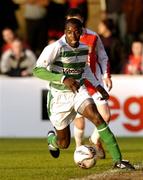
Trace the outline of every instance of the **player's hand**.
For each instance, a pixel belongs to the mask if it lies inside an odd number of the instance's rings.
[[[107,77],[109,78],[104,78],[103,80],[109,92],[112,88],[112,82],[111,78]]]
[[[97,90],[102,96],[101,100],[105,99],[106,100],[110,99],[109,98],[109,94],[107,92],[102,86],[98,85],[96,88]]]
[[[71,78],[65,78],[63,82],[65,85],[65,87],[66,85],[68,89],[69,89],[74,93],[78,92],[78,90],[80,87],[79,81],[78,83],[75,79]]]

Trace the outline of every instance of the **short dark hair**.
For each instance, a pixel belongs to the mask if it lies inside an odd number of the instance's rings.
[[[65,29],[69,23],[77,25],[78,28],[82,29],[83,25],[82,25],[81,21],[75,18],[71,18],[67,20],[66,19],[65,25]]]
[[[75,16],[80,15],[83,19],[83,16],[82,11],[78,8],[72,8],[68,9],[68,10],[66,14],[66,18],[68,16]]]

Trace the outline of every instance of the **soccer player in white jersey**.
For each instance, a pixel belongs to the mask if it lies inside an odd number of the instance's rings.
[[[112,83],[109,66],[109,62],[108,57],[105,51],[104,47],[98,34],[88,29],[83,27],[83,32],[80,38],[80,41],[84,43],[89,47],[88,62],[89,65],[94,75],[99,81],[101,86],[106,87],[109,92],[112,87]],[[103,99],[99,93],[96,90],[90,83],[86,84],[88,91],[93,98],[99,112],[105,121],[105,122],[109,123],[110,119],[110,111],[107,100]],[[83,117],[82,116],[78,114],[75,119],[74,122],[74,135],[76,144],[76,148],[77,147],[83,144],[83,138],[85,125],[85,121]],[[95,128],[89,140],[96,147],[97,153],[97,157],[103,159],[105,158],[105,152],[101,143],[99,134],[96,127]],[[78,19],[82,22],[84,21],[83,16],[81,11],[77,8],[70,8],[67,13],[66,18],[67,19],[74,18]]]
[[[108,126],[104,121],[101,115],[100,115],[92,98],[88,93],[84,85],[84,78],[89,79],[88,75],[91,77],[90,81],[93,85],[98,87],[98,81],[95,85],[95,80],[89,66],[86,64],[88,52],[88,47],[84,44],[79,42],[80,37],[82,33],[82,24],[78,19],[73,18],[66,21],[65,28],[65,35],[60,39],[52,44],[47,46],[43,51],[37,61],[36,66],[33,71],[34,75],[44,80],[50,81],[50,90],[48,94],[48,106],[49,118],[55,129],[56,133],[53,131],[48,132],[48,145],[51,155],[56,158],[60,155],[60,148],[64,149],[69,147],[70,141],[70,125],[71,121],[75,118],[76,114],[78,113],[87,118],[96,126],[99,132],[101,138],[105,143],[114,163],[114,167],[122,169],[135,169],[128,161],[123,161],[121,153],[119,147],[115,138],[113,134]],[[103,93],[103,97],[108,97],[108,95],[104,89],[100,89],[100,93]]]

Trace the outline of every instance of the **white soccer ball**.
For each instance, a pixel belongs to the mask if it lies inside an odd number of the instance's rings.
[[[96,157],[96,152],[95,148],[87,145],[80,145],[82,146],[77,147],[75,151],[74,152],[74,160],[75,164],[79,166],[81,168],[87,169],[91,168],[96,164],[96,160],[95,155]]]

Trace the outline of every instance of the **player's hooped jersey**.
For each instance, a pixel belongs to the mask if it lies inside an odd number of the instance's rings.
[[[63,36],[63,37],[54,43],[46,47],[41,54],[37,61],[37,63],[36,67],[44,67],[49,71],[53,73],[51,79],[49,76],[49,81],[51,81],[51,86],[57,89],[62,90],[68,90],[64,84],[61,81],[61,77],[60,79],[60,80],[57,80],[57,75],[59,74],[61,76],[61,74],[67,76],[67,77],[71,77],[75,79],[81,83],[82,85],[83,83],[83,78],[87,78],[87,77],[92,80],[90,81],[96,86],[98,82],[95,82],[95,79],[91,79],[94,77],[91,72],[89,67],[87,64],[88,50],[88,46],[87,46],[84,44],[80,43],[78,47],[77,48],[73,48],[71,47],[66,43],[65,36]],[[55,75],[55,79],[54,77]]]

